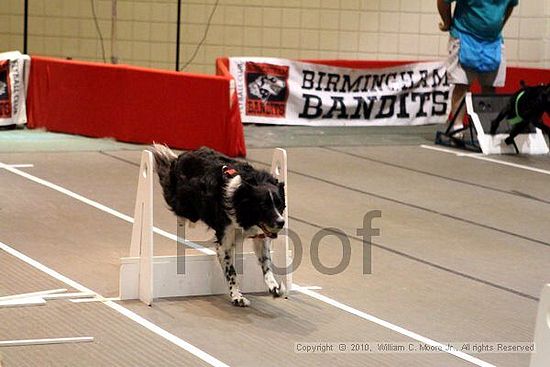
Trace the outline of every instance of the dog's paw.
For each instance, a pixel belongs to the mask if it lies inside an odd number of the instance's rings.
[[[231,299],[234,306],[243,307],[247,307],[250,305],[250,301],[244,297],[242,296]]]
[[[510,137],[509,137],[505,139],[505,143],[508,145],[510,145],[514,143],[514,139]]]
[[[279,286],[277,286],[273,288],[269,289],[270,295],[271,293],[273,297],[276,298],[283,296],[286,294],[286,288],[283,283]]]
[[[276,287],[269,290],[269,293],[275,298],[281,297],[283,293],[282,294],[281,289],[280,287]]]

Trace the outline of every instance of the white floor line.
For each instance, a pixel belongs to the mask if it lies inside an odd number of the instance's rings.
[[[102,302],[112,309],[125,316],[156,334],[194,355],[212,366],[219,367],[228,367],[228,365],[222,362],[198,348],[165,330],[113,301]],[[98,297],[103,298],[100,294],[63,275],[5,244],[0,241],[0,249],[21,260],[39,270],[81,292],[92,293]]]
[[[499,164],[516,168],[530,171],[543,174],[550,175],[550,171],[519,164],[503,161],[487,157],[487,156],[476,153],[465,153],[453,150],[435,147],[427,145],[420,145],[421,148],[442,152],[447,153],[454,154],[461,157],[466,157]]]
[[[457,155],[463,153],[462,151],[455,150],[442,148],[434,146],[426,145],[420,145],[420,147],[425,149],[437,151],[447,153],[453,154]],[[466,154],[468,154],[467,152]]]
[[[442,344],[400,327],[348,306],[311,290],[306,287],[301,287],[293,283],[292,288],[303,294],[307,295],[318,300],[377,324],[427,344],[441,346]],[[0,168],[4,168],[11,172],[26,178],[32,181],[48,187],[65,194],[87,204],[109,213],[129,222],[133,222],[133,218],[125,215],[115,210],[93,201],[64,188],[39,178],[13,168],[8,167],[4,164],[0,162]],[[139,323],[145,326],[142,322],[146,322],[147,328],[153,331],[159,329],[167,334],[166,338],[170,337],[177,338],[134,313],[111,301],[105,302],[105,304],[121,313],[122,313],[133,319],[138,318],[143,321]],[[446,352],[481,367],[493,367],[495,366],[462,352],[454,351],[448,351]],[[74,288],[86,293],[90,290],[48,268],[46,268],[50,271],[72,283],[65,282]],[[158,229],[158,234],[177,240],[177,236]],[[118,310],[119,307],[126,311]],[[13,251],[17,252],[16,250],[9,248]],[[38,263],[30,258],[33,262]],[[0,249],[2,244],[0,241]],[[214,251],[207,249],[203,249],[205,250]]]
[[[34,166],[34,164],[8,164],[7,166],[14,168],[33,168]]]
[[[318,286],[300,286],[295,283],[291,284],[291,290],[297,291],[300,290],[322,290],[322,287]]]
[[[134,219],[131,217],[90,199],[50,182],[32,175],[6,164],[0,162],[0,167],[10,172],[42,185],[66,195],[93,207],[112,215],[129,223],[133,223]],[[188,246],[198,250],[208,255],[214,255],[217,253],[210,249],[201,246],[190,241],[185,240],[185,241],[175,235],[165,231],[156,227],[153,227],[153,232],[170,239],[181,243],[183,242]]]
[[[411,338],[425,344],[436,347],[441,348],[447,353],[466,361],[481,367],[495,367],[494,365],[462,352],[453,350],[447,350],[445,345],[411,331],[364,312],[358,310],[350,306],[346,305],[326,296],[295,284],[293,284],[293,289],[300,293],[304,294],[349,313],[369,321],[403,335]]]
[[[105,298],[101,298],[96,297],[92,298],[85,298],[69,299],[70,302],[75,303],[86,303],[97,302],[116,301],[120,301],[120,297]]]

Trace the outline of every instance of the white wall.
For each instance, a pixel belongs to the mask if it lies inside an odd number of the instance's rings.
[[[214,59],[219,56],[270,56],[290,58],[351,59],[401,59],[414,60],[443,58],[446,54],[447,36],[437,30],[438,17],[435,0],[220,0],[219,5],[214,13],[208,35],[194,60],[186,70],[197,72],[214,73]],[[177,0],[118,0],[118,33],[116,45],[121,63],[174,70]],[[90,0],[31,0],[30,4],[29,35],[29,53],[86,60],[103,60],[98,34],[93,21]],[[509,65],[550,67],[550,0],[521,0],[507,26],[505,32]],[[183,0],[181,56],[182,65],[188,60],[202,37],[215,0]],[[0,0],[0,50],[22,49],[22,27],[23,0]],[[111,0],[95,0],[99,24],[102,31],[107,60],[110,60]]]

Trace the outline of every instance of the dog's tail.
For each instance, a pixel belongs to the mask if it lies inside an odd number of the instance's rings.
[[[164,145],[154,144],[151,148],[155,161],[155,170],[158,174],[161,185],[165,193],[165,197],[170,192],[173,185],[172,179],[172,175],[171,170],[173,162],[176,162],[177,156],[171,149]]]

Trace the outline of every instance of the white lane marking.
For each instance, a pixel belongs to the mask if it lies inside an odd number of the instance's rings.
[[[425,340],[438,345],[442,344],[390,323],[338,302],[320,294],[296,285],[296,290],[301,293],[331,305],[342,310],[353,314],[407,336],[415,335],[423,339],[412,338],[420,341]],[[48,187],[95,207],[108,213],[116,216],[129,222],[133,222],[132,218],[110,208],[72,192],[66,189],[47,181],[18,170],[7,167],[9,171]],[[493,365],[461,352],[457,352],[447,351],[447,352],[460,358],[471,362],[482,367],[494,367]],[[177,236],[164,231],[161,234],[169,238],[175,238],[177,241]],[[111,301],[107,301],[106,304],[113,309],[119,305]],[[152,325],[150,327],[157,326],[143,319],[138,315],[131,313]],[[74,288],[85,292],[89,289],[80,289],[72,285]],[[131,311],[124,309],[128,312],[132,312]],[[373,321],[378,319],[379,322]],[[4,164],[0,163],[0,167]],[[204,249],[210,251],[215,252],[208,249]]]
[[[401,327],[369,314],[358,310],[347,305],[341,303],[333,299],[308,289],[305,287],[301,287],[297,284],[293,284],[293,289],[301,293],[309,296],[344,311],[364,319],[418,341],[434,347],[440,348],[447,353],[466,361],[481,367],[495,367],[494,365],[462,352],[454,350],[448,350],[446,346],[438,342]]]
[[[30,168],[34,167],[34,164],[7,164],[5,165],[14,168]],[[2,167],[0,167],[0,168],[4,168]]]
[[[305,289],[306,290],[322,290],[322,287],[316,286],[299,286],[295,283],[291,284],[291,290],[296,290],[296,291]]]
[[[454,155],[463,154],[471,154],[469,153],[464,153],[460,151],[456,151],[456,150],[442,148],[428,145],[420,145],[421,148],[437,151],[447,153],[456,154]]]
[[[454,154],[461,157],[466,157],[490,162],[512,167],[526,170],[534,172],[543,174],[550,175],[550,171],[548,170],[541,169],[519,164],[503,161],[487,157],[484,155],[477,153],[464,153],[442,148],[435,147],[426,145],[420,145],[422,148],[441,152]]]
[[[124,307],[112,301],[102,302],[112,309],[125,316],[163,338],[169,341],[199,358],[209,364],[216,367],[227,367],[229,366],[191,344],[172,334]],[[58,280],[81,292],[96,294],[96,297],[103,298],[100,294],[65,276],[20,252],[0,241],[0,248],[11,255]]]
[[[120,297],[104,298],[95,297],[93,298],[83,298],[73,299],[69,299],[70,302],[75,303],[86,303],[97,302],[116,301],[120,301]]]
[[[64,194],[102,211],[103,211],[127,222],[131,223],[135,222],[133,218],[97,202],[73,192],[60,186],[10,166],[0,162],[0,168],[6,169],[8,171],[44,186]],[[217,252],[194,243],[190,241],[184,240],[176,236],[156,227],[153,227],[153,232],[180,243],[184,243],[188,246],[209,255],[213,255]]]

